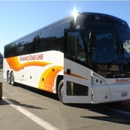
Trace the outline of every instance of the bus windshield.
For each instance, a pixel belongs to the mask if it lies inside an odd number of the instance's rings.
[[[122,77],[122,75],[125,77],[129,77],[130,69],[129,67],[130,63],[130,32],[129,28],[126,28],[122,26],[111,24],[113,23],[95,22],[90,22],[92,23],[87,23],[86,25],[88,33],[89,34],[93,34],[94,36],[94,49],[91,49],[91,59],[93,68],[93,70],[99,74],[100,74],[105,77]],[[90,45],[91,43],[91,42],[89,43]],[[90,46],[90,48],[91,48],[91,44]]]
[[[126,28],[116,25],[115,27],[116,27],[117,34],[119,38],[120,42],[121,45],[123,50],[122,49],[123,60],[123,64],[127,59],[128,63],[130,59],[130,30]]]
[[[118,54],[117,49],[118,47],[116,43],[116,39],[115,30],[113,25],[108,23],[97,23],[93,22],[95,23],[90,22],[92,23],[87,23],[87,29],[89,33],[93,33],[95,36],[95,48],[92,52],[92,61],[96,63],[108,63],[113,59],[114,59],[118,58]]]

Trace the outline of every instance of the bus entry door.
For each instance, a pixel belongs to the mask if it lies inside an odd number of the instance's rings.
[[[84,42],[80,31],[78,30],[65,30],[65,46],[64,69],[64,85],[63,102],[66,103],[90,103],[91,101],[91,70],[86,67],[86,55],[85,51]]]

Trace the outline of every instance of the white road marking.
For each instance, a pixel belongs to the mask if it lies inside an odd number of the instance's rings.
[[[37,116],[23,108],[14,103],[7,98],[6,97],[2,97],[2,99],[8,103],[13,107],[26,116],[32,120],[36,123],[40,125],[42,127],[47,130],[59,130],[59,129],[50,124]]]
[[[100,107],[113,111],[123,114],[130,116],[130,112],[127,112],[116,109],[106,107],[100,106]],[[56,128],[55,128],[54,130],[60,130]],[[10,104],[12,103],[9,103],[10,102],[12,101],[10,101],[8,102],[7,100],[7,102]],[[7,81],[5,80],[3,79],[3,81]],[[7,97],[6,99],[8,100]],[[13,105],[13,103],[11,104]],[[5,98],[5,97],[4,96],[4,98]],[[17,105],[17,107],[18,107],[18,106]],[[19,107],[20,107],[20,106],[19,105]],[[23,109],[23,108],[22,107],[22,109]],[[24,114],[24,113],[23,112],[23,114]],[[35,116],[35,115],[34,114],[34,116]],[[38,118],[39,118],[39,117],[38,116]],[[41,120],[42,120],[42,119],[41,118]],[[44,120],[44,122],[45,122],[45,121]],[[44,128],[44,127],[43,126],[43,128]],[[48,130],[48,129],[47,128],[47,130]],[[53,129],[52,128],[52,130],[53,130]]]

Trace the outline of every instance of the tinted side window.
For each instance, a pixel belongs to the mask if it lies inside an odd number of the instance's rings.
[[[4,56],[5,58],[13,56],[16,56],[17,54],[17,46],[16,42],[14,42],[10,44],[5,46],[4,51]]]
[[[5,46],[4,55],[5,59],[6,58],[10,56],[12,56],[14,55],[10,53],[12,52],[14,47],[13,46],[14,43],[12,43],[10,44]]]
[[[23,39],[21,42],[22,44],[23,54],[27,54],[27,38]]]
[[[69,21],[55,26],[53,27],[52,36],[52,50],[58,50],[64,52],[64,31],[65,29],[69,29],[71,25],[71,22],[73,21]]]
[[[23,55],[24,54],[35,53],[37,49],[38,35],[39,34],[34,34],[36,35],[32,35],[28,37],[21,40],[17,41],[5,46],[4,51],[4,56],[5,58],[13,56]]]
[[[27,41],[27,51],[28,55],[30,53],[35,53],[37,50],[37,44],[38,38],[38,34],[33,34],[35,35],[32,35],[28,37],[26,43]]]
[[[27,41],[26,43],[27,39],[26,37],[25,39],[23,39],[17,42],[17,55],[20,55],[27,54]]]
[[[72,58],[78,60],[76,61],[86,62],[86,55],[84,46],[83,41],[79,32],[68,32],[67,39],[67,54],[69,58]]]
[[[45,30],[43,30],[40,34],[40,38],[39,36],[40,40],[39,38],[40,42],[39,40],[39,45],[37,49],[38,49],[38,52],[45,51],[47,51],[51,49],[51,43],[52,35],[51,37],[52,32],[52,28],[49,29]]]
[[[58,26],[53,27],[52,40],[52,50],[54,50],[63,51],[64,39],[64,31],[62,27],[62,25]]]

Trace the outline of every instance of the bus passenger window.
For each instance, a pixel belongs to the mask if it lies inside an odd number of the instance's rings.
[[[75,41],[75,46],[76,44],[75,49],[76,59],[77,59],[84,62],[85,60],[86,62],[86,57],[84,47],[83,42],[81,38],[79,31],[77,34],[76,32]]]
[[[68,35],[67,40],[67,44],[68,42],[67,47],[68,55],[69,55],[73,58],[80,61],[85,62],[86,62],[86,55],[83,42],[81,36],[79,32],[69,32]]]
[[[39,38],[40,39],[39,42],[39,47],[37,48],[38,52],[47,51],[49,51],[51,49],[52,45],[51,46],[52,34],[52,28],[48,28],[50,29],[44,30],[42,31]]]

